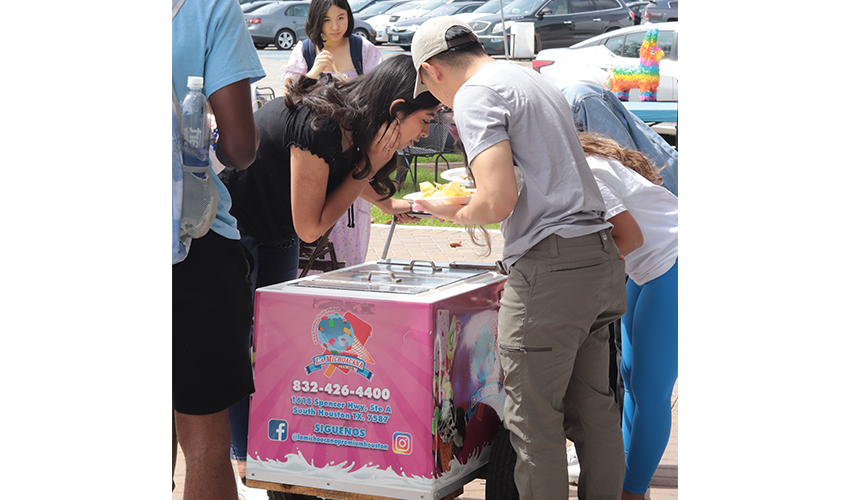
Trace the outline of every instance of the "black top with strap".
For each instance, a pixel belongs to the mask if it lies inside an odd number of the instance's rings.
[[[295,235],[291,204],[291,160],[289,146],[294,145],[319,157],[328,164],[329,170],[326,194],[337,188],[347,177],[355,166],[351,157],[342,151],[342,134],[339,126],[329,119],[320,119],[316,130],[311,126],[313,118],[308,108],[299,104],[293,111],[287,108],[283,98],[277,98],[263,105],[254,115],[260,134],[260,143],[254,163],[248,169],[240,170],[226,168],[219,176],[227,188],[232,198],[232,207],[230,212],[249,233],[260,242],[288,246]]]
[[[349,38],[349,45],[352,62],[359,77],[363,73],[362,42],[360,35],[352,34]],[[316,47],[309,38],[302,41],[302,45],[301,50],[307,64],[307,72],[311,69],[315,61],[316,53]],[[348,222],[347,226],[351,228],[355,227],[354,214],[354,206],[352,205],[348,211]]]

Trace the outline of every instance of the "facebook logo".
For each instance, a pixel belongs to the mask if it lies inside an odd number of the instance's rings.
[[[288,424],[286,420],[269,419],[268,436],[270,440],[279,441],[286,441],[288,434]]]

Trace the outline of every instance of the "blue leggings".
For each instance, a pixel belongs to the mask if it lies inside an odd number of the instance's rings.
[[[253,262],[251,280],[252,292],[261,287],[292,280],[298,277],[299,251],[299,242],[297,238],[291,246],[285,249],[274,245],[260,243],[247,233],[240,224],[241,242],[252,256]],[[231,458],[240,461],[247,461],[247,447],[250,395],[228,408],[231,431]]]
[[[640,494],[646,491],[668,443],[671,429],[671,396],[678,374],[678,260],[673,267],[663,275],[641,286],[629,279],[626,287],[628,310],[622,318],[622,352],[621,371],[625,386],[622,427],[626,457],[626,470],[623,489],[632,493]]]

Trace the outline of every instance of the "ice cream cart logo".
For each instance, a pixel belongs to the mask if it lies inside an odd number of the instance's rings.
[[[393,435],[392,446],[393,452],[397,454],[410,455],[412,452],[412,435],[408,433],[404,432],[395,432]]]
[[[286,420],[270,419],[268,426],[268,436],[270,440],[277,441],[286,441],[288,434],[288,424]]]
[[[312,331],[313,344],[324,347],[324,352],[313,357],[313,362],[305,367],[306,374],[310,374],[320,370],[329,378],[338,369],[346,374],[351,370],[370,381],[374,374],[366,367],[367,363],[374,364],[374,360],[364,346],[371,336],[373,327],[351,312],[340,314],[339,308],[332,308],[322,311],[313,322]]]

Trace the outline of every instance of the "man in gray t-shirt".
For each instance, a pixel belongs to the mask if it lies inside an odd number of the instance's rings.
[[[504,237],[503,264],[509,271],[499,315],[498,344],[505,377],[505,422],[518,457],[514,478],[522,500],[565,498],[569,490],[565,438],[575,442],[581,465],[579,498],[620,500],[625,465],[618,410],[608,383],[608,325],[625,312],[625,269],[605,216],[605,204],[587,164],[566,99],[559,90],[536,73],[510,62],[497,61],[486,55],[471,28],[458,18],[440,17],[426,21],[413,37],[412,53],[419,75],[414,95],[427,90],[453,109],[459,134],[478,188],[468,205],[437,205],[420,200],[420,204],[435,216],[468,226],[501,222]],[[515,165],[523,175],[515,177]]]

